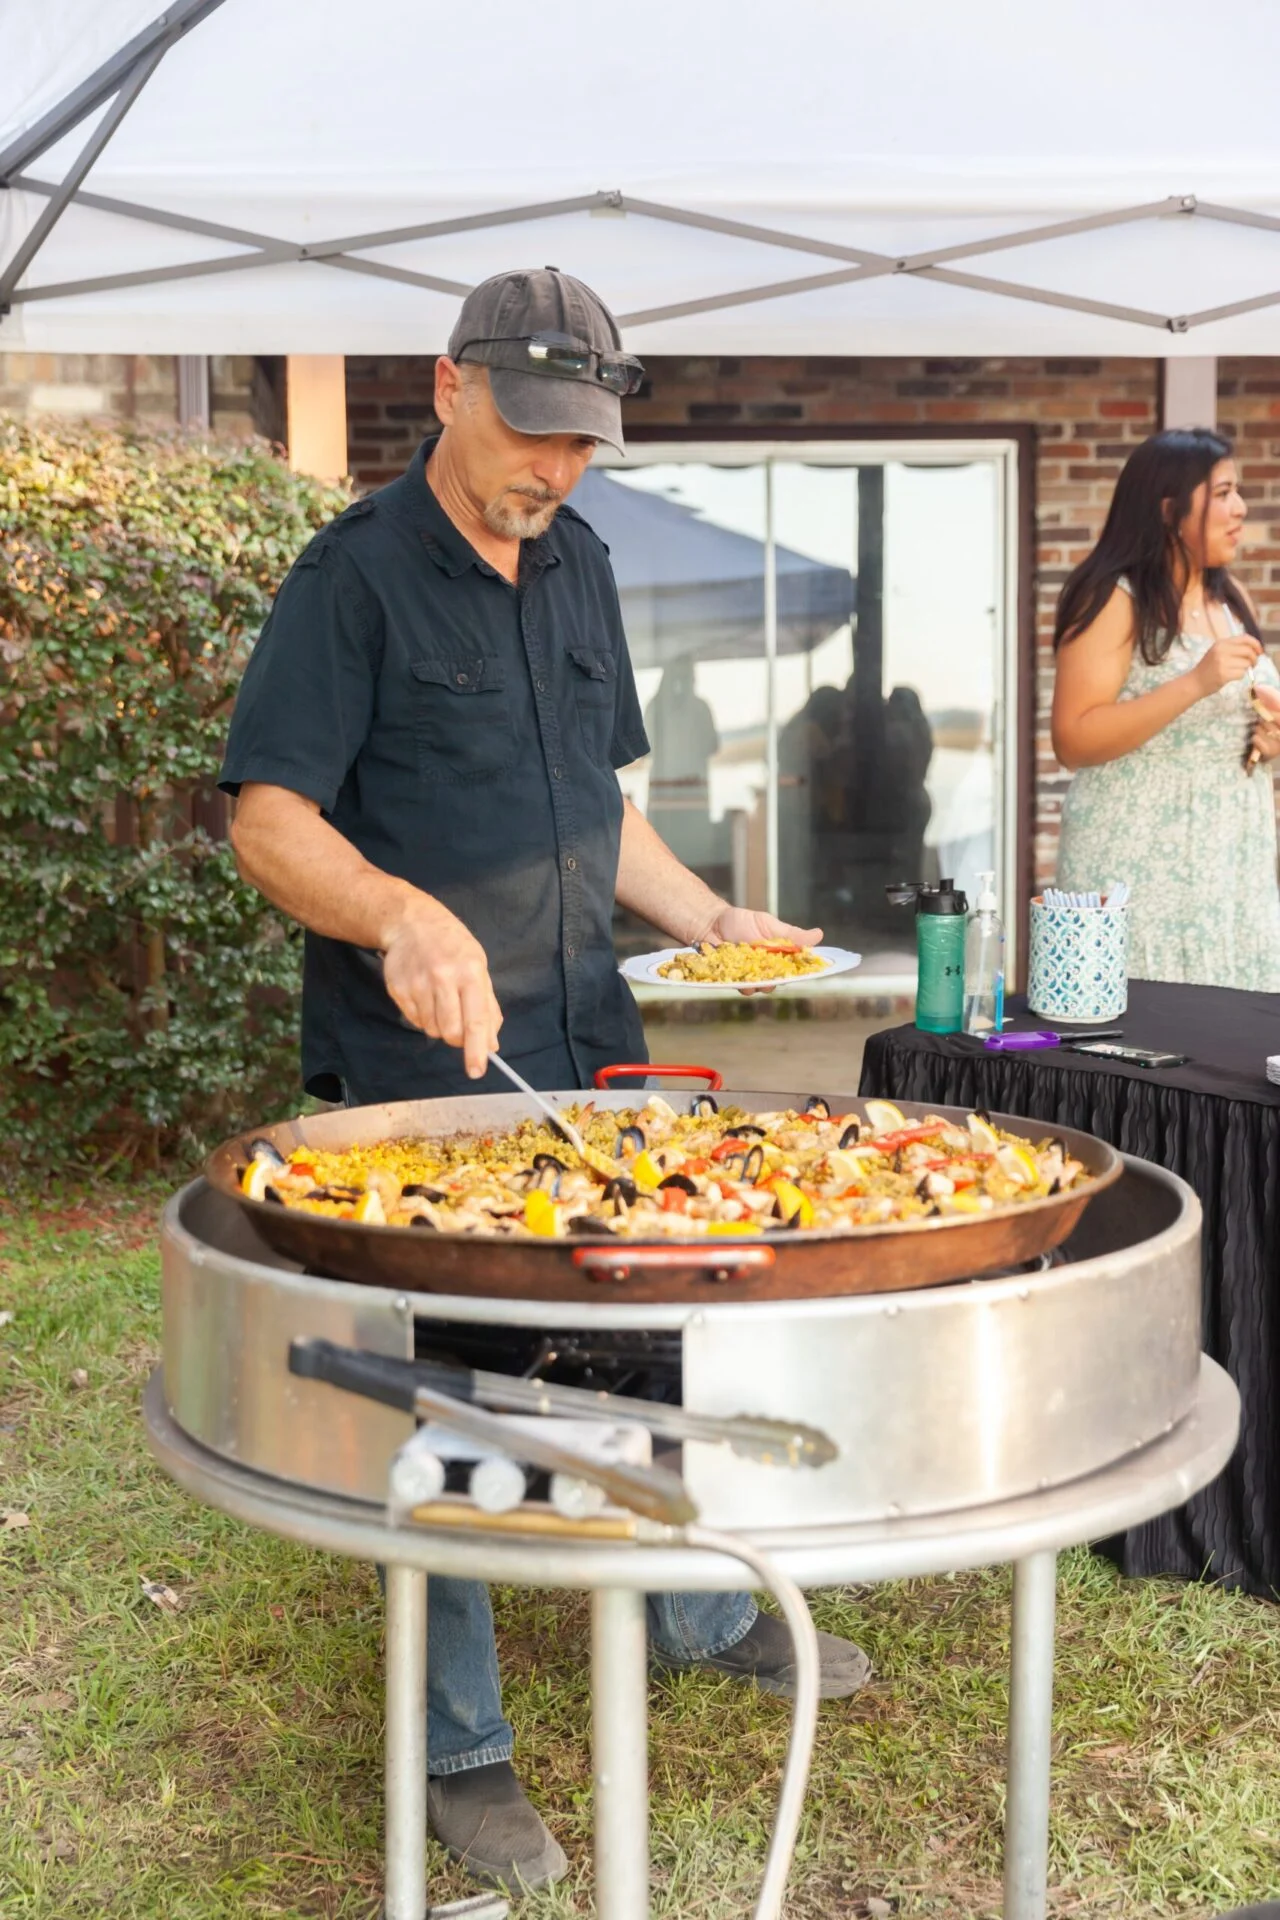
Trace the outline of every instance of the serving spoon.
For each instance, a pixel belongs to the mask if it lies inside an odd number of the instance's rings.
[[[614,1179],[619,1171],[617,1165],[596,1149],[588,1145],[574,1126],[539,1092],[527,1083],[511,1065],[497,1053],[491,1051],[488,1055],[490,1063],[509,1079],[543,1115],[554,1129],[573,1146],[585,1164],[608,1180]]]

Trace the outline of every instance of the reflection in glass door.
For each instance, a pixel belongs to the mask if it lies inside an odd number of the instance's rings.
[[[610,547],[653,753],[619,778],[678,856],[718,891],[742,903],[770,905],[797,925],[821,925],[828,940],[860,949],[876,973],[912,973],[910,922],[884,900],[890,881],[951,876],[972,893],[978,872],[993,867],[1011,904],[1014,821],[1007,817],[1001,715],[1011,711],[1008,536],[1014,455],[1003,445],[965,447],[911,444],[908,460],[859,447],[640,449],[623,468],[590,471],[574,501]],[[647,930],[619,925],[620,947],[643,947]]]

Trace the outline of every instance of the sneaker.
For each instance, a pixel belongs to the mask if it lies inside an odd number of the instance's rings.
[[[541,1888],[562,1878],[568,1869],[567,1857],[527,1798],[510,1762],[503,1761],[432,1778],[428,1782],[428,1817],[432,1833],[475,1880],[514,1893]]]
[[[715,1654],[682,1664],[655,1648],[655,1663],[665,1668],[692,1667],[754,1682],[760,1689],[789,1699],[795,1696],[795,1662],[790,1633],[782,1620],[762,1612],[741,1640]],[[820,1659],[819,1698],[826,1699],[848,1697],[867,1683],[871,1671],[869,1657],[853,1643],[826,1632],[817,1633]]]

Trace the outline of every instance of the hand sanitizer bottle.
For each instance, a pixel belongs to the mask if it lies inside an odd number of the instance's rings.
[[[964,1032],[983,1037],[1001,1031],[1003,1022],[1005,930],[997,906],[993,872],[979,873],[979,890],[976,908],[970,915],[966,926],[964,981]]]

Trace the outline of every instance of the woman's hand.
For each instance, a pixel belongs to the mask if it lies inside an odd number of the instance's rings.
[[[1280,723],[1260,720],[1254,727],[1246,768],[1251,771],[1257,764],[1275,759],[1280,753]]]
[[[1260,643],[1248,633],[1224,637],[1215,642],[1190,672],[1202,698],[1215,694],[1226,686],[1242,679],[1256,663],[1262,652]]]
[[[1246,761],[1246,770],[1251,772],[1258,763],[1276,758],[1280,753],[1280,690],[1267,684],[1254,685],[1251,697],[1253,707],[1257,716]]]

